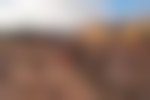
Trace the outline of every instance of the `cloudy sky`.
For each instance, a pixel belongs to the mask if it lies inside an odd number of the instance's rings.
[[[7,26],[13,26],[18,23],[31,24],[47,26],[50,24],[54,25],[69,26],[77,23],[86,18],[94,16],[105,20],[109,20],[121,18],[125,18],[131,16],[133,16],[137,14],[145,11],[149,11],[150,0],[0,0],[0,25]]]

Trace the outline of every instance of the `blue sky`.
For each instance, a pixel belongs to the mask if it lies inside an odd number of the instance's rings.
[[[129,16],[133,16],[137,14],[144,13],[142,12],[150,13],[150,0],[90,0],[92,1],[88,3],[92,4],[93,3],[92,7],[90,8],[94,8],[92,9],[98,12],[104,11],[104,12],[106,11],[109,17],[116,17],[114,18],[124,17],[124,18]],[[103,5],[102,3],[103,1]]]
[[[97,18],[111,19],[115,20],[120,18],[121,19],[125,19],[132,16],[132,17],[145,12],[146,14],[149,13],[150,15],[150,0],[0,0],[0,22],[3,23],[7,23],[12,22],[12,24],[22,20],[29,19],[35,23],[37,24],[38,23],[47,25],[48,21],[50,23],[56,23],[60,24],[61,23],[64,27],[64,24],[73,23],[74,23],[79,19],[81,19],[78,17],[83,17],[83,19],[90,16],[90,14],[97,16]]]
[[[115,13],[116,11],[116,16],[122,17],[130,15],[128,16],[132,16],[133,15],[134,17],[134,14],[141,13],[147,10],[145,9],[148,9],[148,5],[147,5],[149,0],[113,0],[112,3],[113,6],[111,7],[114,7]]]

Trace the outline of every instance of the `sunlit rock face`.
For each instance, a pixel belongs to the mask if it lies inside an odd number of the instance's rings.
[[[143,20],[141,21],[136,21],[127,23],[123,28],[121,32],[121,40],[119,40],[114,53],[113,56],[112,61],[113,63],[109,65],[112,67],[111,70],[112,74],[110,75],[113,77],[114,81],[112,79],[112,83],[113,82],[119,86],[120,86],[126,89],[132,89],[132,88],[136,89],[144,87],[149,87],[149,85],[148,85],[150,81],[148,77],[149,76],[150,68],[148,67],[150,63],[149,60],[150,55],[149,48],[150,50],[149,42],[150,44],[149,37],[149,33],[146,33],[150,30],[149,29],[145,27],[148,26],[147,21],[146,24]]]

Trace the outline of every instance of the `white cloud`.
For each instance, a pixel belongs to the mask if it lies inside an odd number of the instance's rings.
[[[74,12],[71,7],[69,8],[67,7],[71,6],[69,4],[71,0],[9,0],[7,1],[12,3],[11,5],[8,3],[3,6],[0,6],[0,23],[5,23],[2,25],[11,26],[11,25],[13,26],[18,23],[23,22],[29,21],[30,23],[38,25],[46,25],[50,24],[55,25],[66,25],[75,23],[80,15]]]

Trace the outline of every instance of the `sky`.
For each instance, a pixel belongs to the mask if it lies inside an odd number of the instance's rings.
[[[7,26],[5,27],[11,26],[15,26],[15,24],[21,23],[46,27],[50,25],[59,26],[71,26],[76,24],[89,17],[93,17],[105,20],[125,19],[132,16],[132,17],[144,12],[149,13],[150,9],[150,0],[0,0],[0,26]]]

